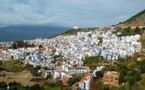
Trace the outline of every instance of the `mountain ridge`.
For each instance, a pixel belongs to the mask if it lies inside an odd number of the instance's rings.
[[[145,26],[145,9],[143,10],[130,18],[123,22],[122,24],[134,26]]]

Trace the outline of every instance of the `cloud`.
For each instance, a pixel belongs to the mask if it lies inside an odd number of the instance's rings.
[[[1,23],[9,25],[14,24],[32,24],[45,25],[54,24],[68,26],[74,26],[76,25],[84,27],[95,27],[109,25],[115,24],[121,21],[123,21],[142,10],[145,9],[144,2],[145,4],[145,1],[143,0],[134,1],[128,0],[0,0],[0,23]]]

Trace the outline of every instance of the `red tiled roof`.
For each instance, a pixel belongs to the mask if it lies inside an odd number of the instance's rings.
[[[87,78],[88,79],[89,76],[90,78],[91,74],[90,73],[86,73],[80,81],[80,82],[84,82]]]

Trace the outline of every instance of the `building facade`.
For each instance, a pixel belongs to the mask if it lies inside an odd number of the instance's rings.
[[[103,84],[107,84],[115,86],[118,86],[119,84],[119,74],[120,76],[119,72],[113,71],[106,71],[103,76]]]

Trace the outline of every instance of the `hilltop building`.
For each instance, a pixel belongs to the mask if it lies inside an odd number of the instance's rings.
[[[72,28],[78,30],[80,28],[77,26],[75,26]]]

